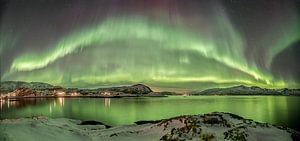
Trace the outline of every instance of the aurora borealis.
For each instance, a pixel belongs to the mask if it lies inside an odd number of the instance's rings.
[[[77,0],[11,0],[1,3],[0,37],[1,73],[1,81],[13,80],[28,81],[39,81],[51,83],[57,85],[83,87],[109,85],[122,85],[136,83],[141,83],[160,88],[177,88],[198,89],[212,87],[220,87],[240,84],[247,85],[254,85],[271,88],[300,88],[300,78],[299,52],[300,44],[300,5],[298,1],[275,0],[271,2],[256,0],[252,1],[244,0],[214,0],[210,1],[200,0],[93,0],[86,1]]]

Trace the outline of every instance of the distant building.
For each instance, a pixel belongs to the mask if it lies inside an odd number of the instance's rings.
[[[64,89],[61,87],[55,87],[54,90],[54,96],[64,96],[66,94]]]
[[[106,96],[111,96],[111,92],[105,91],[106,92],[101,92],[101,95]]]

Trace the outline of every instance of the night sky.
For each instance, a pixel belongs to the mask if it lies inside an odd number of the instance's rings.
[[[142,83],[159,88],[174,88],[201,89],[213,87],[224,87],[236,85],[253,85],[270,88],[300,88],[300,2],[292,0],[145,0],[10,0],[2,1],[0,8],[0,33],[1,81],[15,80],[26,81],[37,81],[70,87],[89,87],[109,85],[124,85],[138,83]]]

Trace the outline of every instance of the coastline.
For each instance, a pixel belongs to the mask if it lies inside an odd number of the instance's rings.
[[[83,95],[79,96],[72,96],[67,95],[63,96],[20,96],[4,97],[0,97],[0,99],[19,99],[34,98],[120,98],[135,97],[169,97],[166,95],[150,95],[144,96],[134,95],[118,96],[99,96],[101,95],[97,96],[98,95],[92,96],[87,96]]]
[[[262,88],[255,86],[247,86],[241,85],[232,87],[224,88],[216,88],[208,89],[200,91],[192,91],[183,93],[171,92],[167,91],[157,92],[154,91],[149,87],[143,84],[137,84],[125,86],[120,86],[100,88],[87,89],[81,88],[66,88],[59,86],[54,86],[50,84],[39,82],[33,82],[11,81],[1,82],[0,93],[0,99],[11,99],[34,98],[49,98],[62,97],[69,98],[74,97],[87,98],[111,98],[134,97],[156,97],[179,96],[300,96],[300,89],[287,89],[289,88],[273,89]]]
[[[206,96],[292,96],[299,97],[300,95],[283,95],[285,94],[279,95],[274,95],[262,94],[258,95],[244,94],[228,94],[224,95],[219,94],[219,95],[214,94],[214,95],[207,94],[203,94],[201,95],[187,95],[189,96],[183,95],[135,95],[117,96],[104,96],[96,95],[92,96],[88,95],[72,96],[68,95],[62,96],[18,96],[4,97],[0,97],[1,100],[19,100],[31,98],[145,98],[149,97],[153,98],[158,97],[168,97],[172,96],[177,97],[175,96],[182,97],[189,97]]]

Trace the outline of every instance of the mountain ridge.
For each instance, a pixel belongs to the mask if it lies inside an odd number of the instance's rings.
[[[155,92],[149,87],[143,84],[137,84],[122,86],[103,87],[99,86],[98,88],[68,88],[60,86],[57,86],[42,82],[35,82],[13,81],[1,81],[0,94],[16,93],[15,95],[27,96],[29,93],[42,96],[45,95],[53,95],[58,92],[63,92],[69,94],[74,94],[74,93],[82,95],[107,95],[107,93],[114,95],[125,94],[146,94],[169,95],[176,94],[173,92]],[[223,88],[214,88],[208,89],[201,91],[194,91],[183,94],[185,95],[293,95],[300,96],[300,89],[287,89],[289,88],[273,89],[263,88],[256,86],[249,86],[240,85],[231,87]]]
[[[195,91],[190,93],[190,95],[300,95],[300,89],[287,89],[289,88],[274,89],[262,88],[257,86],[253,86],[237,85],[239,86],[235,86],[226,88],[214,88],[208,89],[201,91]]]

